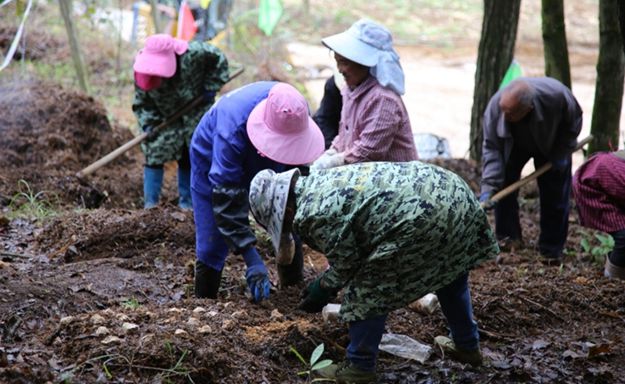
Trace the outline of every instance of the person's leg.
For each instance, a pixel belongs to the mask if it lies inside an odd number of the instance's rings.
[[[495,218],[496,236],[498,240],[515,240],[522,241],[522,233],[519,218],[518,192],[514,192],[500,200],[495,207]],[[520,179],[522,169],[530,158],[529,154],[513,149],[509,159],[505,165],[504,178],[502,189]]]
[[[549,259],[558,260],[562,257],[562,253],[568,234],[568,224],[570,204],[570,197],[572,180],[571,171],[571,157],[569,156],[567,165],[562,169],[552,169],[547,172],[538,179],[538,183],[540,198],[540,228],[541,230],[538,243],[540,254]],[[534,163],[537,169],[548,160],[536,158]]]
[[[610,233],[614,240],[614,248],[608,255],[606,261],[604,273],[605,276],[614,278],[625,279],[625,229]]]
[[[184,145],[182,151],[181,157],[178,163],[178,187],[179,197],[178,204],[180,208],[187,209],[192,209],[192,201],[190,185],[191,173],[191,166],[189,156],[189,151],[186,145]]]
[[[144,168],[144,208],[151,208],[158,205],[163,181],[164,170],[162,165],[151,166],[145,165]]]
[[[277,268],[280,285],[284,287],[295,285],[303,281],[303,245],[301,239],[297,235],[293,233],[293,238],[295,246],[295,252],[291,264],[285,265],[278,265]]]
[[[479,350],[479,338],[477,325],[473,318],[471,299],[468,284],[468,272],[460,276],[450,284],[436,291],[437,296],[443,313],[446,317],[455,346],[466,351],[474,351]]]
[[[377,357],[379,349],[379,344],[383,335],[387,314],[363,320],[351,322],[349,324],[349,330],[350,342],[347,348],[347,360],[361,370],[371,372],[375,371]]]
[[[337,383],[352,383],[356,384],[365,383],[376,383],[376,362],[380,343],[386,322],[387,314],[363,320],[357,321],[349,322],[349,330],[350,342],[347,348],[345,361],[338,364],[334,364],[316,371],[315,375],[327,379],[333,380]]]
[[[227,246],[217,228],[213,215],[211,199],[211,195],[201,193],[192,188],[194,215],[196,234],[196,251],[195,286],[195,295],[199,298],[216,298],[218,293],[221,278],[221,274],[228,251]]]

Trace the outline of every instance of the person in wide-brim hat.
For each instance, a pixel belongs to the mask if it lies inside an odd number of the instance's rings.
[[[314,161],[324,151],[324,140],[321,132],[309,115],[308,104],[302,95],[290,84],[264,81],[250,84],[226,94],[206,113],[197,127],[191,143],[190,152],[193,173],[191,181],[196,234],[195,296],[200,297],[217,298],[224,264],[229,251],[242,255],[247,267],[246,278],[253,300],[260,301],[268,297],[270,285],[267,269],[256,247],[256,238],[248,220],[249,206],[247,197],[249,184],[254,175],[265,168],[280,172]],[[290,263],[278,266],[278,274],[282,286],[296,284],[302,280],[303,258],[301,244],[291,237],[286,236],[287,247],[291,252],[286,258]]]
[[[346,31],[322,39],[322,43],[333,51],[339,73],[343,77],[345,86],[341,87],[342,103],[338,133],[325,153],[311,166],[311,170],[321,170],[347,164],[372,161],[389,161],[400,162],[417,160],[417,154],[408,113],[401,97],[404,93],[404,75],[397,52],[393,48],[391,33],[383,26],[371,20],[361,19],[356,22]]]

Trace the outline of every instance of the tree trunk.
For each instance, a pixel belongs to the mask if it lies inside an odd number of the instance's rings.
[[[76,34],[71,16],[72,5],[70,0],[59,0],[60,9],[63,17],[70,45],[71,52],[80,87],[85,93],[90,94],[89,89],[86,71],[82,57],[79,43]]]
[[[157,0],[149,0],[150,8],[154,26],[154,33],[157,34],[162,32],[161,26],[160,19],[157,6]]]
[[[479,46],[474,91],[474,98],[471,116],[470,149],[470,157],[477,161],[481,161],[483,134],[482,127],[483,113],[491,97],[497,90],[513,58],[514,47],[516,38],[521,0],[484,0],[484,11],[481,35]]]
[[[599,0],[599,29],[600,33],[599,52],[597,67],[597,76],[595,96],[592,117],[591,132],[595,140],[589,145],[589,154],[599,151],[605,151],[617,148],[619,139],[619,126],[623,92],[625,58],[623,52],[623,45],[619,22],[619,0]]]
[[[544,48],[545,70],[546,76],[554,78],[571,88],[571,82],[569,58],[566,37],[563,0],[542,0],[542,32]]]

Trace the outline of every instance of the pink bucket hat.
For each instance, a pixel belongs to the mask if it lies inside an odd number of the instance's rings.
[[[188,42],[180,39],[174,38],[166,34],[156,34],[147,38],[143,49],[139,51],[135,58],[133,69],[139,73],[168,78],[173,76],[176,71],[176,55],[182,55],[188,48]]]
[[[268,97],[259,103],[251,112],[247,121],[247,133],[254,147],[263,155],[277,162],[288,165],[301,165],[310,163],[317,159],[324,151],[324,140],[322,132],[309,115],[307,102],[301,94],[291,85],[284,83],[277,83],[270,91]]]

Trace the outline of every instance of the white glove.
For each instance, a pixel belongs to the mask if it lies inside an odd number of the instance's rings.
[[[336,150],[331,148],[325,152],[310,166],[310,170],[320,170],[327,169],[343,165],[345,164],[344,157],[344,153],[337,153]]]

